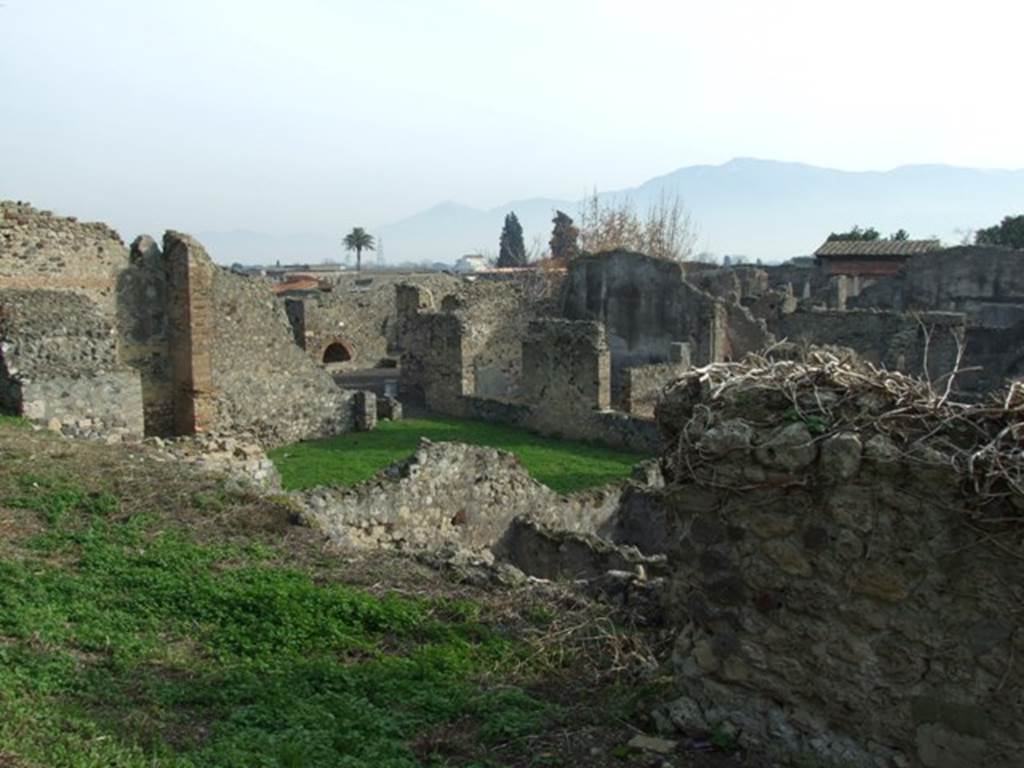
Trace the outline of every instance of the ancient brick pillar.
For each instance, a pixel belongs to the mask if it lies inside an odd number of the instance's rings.
[[[215,329],[214,314],[213,279],[215,267],[200,244],[188,236],[174,232],[166,232],[164,239],[164,250],[168,271],[170,360],[175,434],[186,435],[209,431],[216,421],[216,403],[213,384],[212,353]]]

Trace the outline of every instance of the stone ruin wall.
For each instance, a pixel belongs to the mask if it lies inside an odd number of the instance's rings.
[[[733,299],[743,294],[743,284],[736,275],[719,270],[717,278],[707,285],[717,288],[726,279],[729,289],[725,298],[716,298],[685,279],[683,265],[623,250],[580,257],[570,266],[561,297],[562,314],[568,319],[599,321],[606,327],[611,352],[613,401],[621,402],[627,368],[669,362],[674,344],[687,343],[692,351],[694,364],[737,359],[770,343],[773,339],[765,326]],[[758,282],[748,276],[747,282]]]
[[[958,378],[959,385],[970,392],[982,392],[998,388],[1007,380],[1024,378],[1024,251],[994,247],[964,246],[910,259],[901,273],[878,281],[849,302],[852,307],[888,309],[903,312],[934,310],[964,313],[966,325],[964,367],[970,369]]]
[[[654,573],[664,567],[664,557],[644,555],[634,547],[617,545],[597,533],[612,530],[621,497],[634,489],[634,485],[604,488],[563,497],[534,480],[509,453],[479,446],[423,441],[415,455],[394,465],[374,479],[350,489],[321,488],[291,494],[305,523],[322,531],[332,543],[346,547],[391,547],[433,556],[449,553],[465,561],[497,564],[498,574],[511,575],[507,568],[544,579],[601,580],[611,571],[629,577],[640,566]]]
[[[167,275],[166,321],[169,363],[151,367],[148,372],[155,378],[170,373],[170,387],[173,394],[174,434],[186,434],[193,432],[250,433],[269,446],[345,431],[353,426],[351,395],[340,390],[329,376],[295,345],[291,327],[281,306],[265,283],[239,276],[215,265],[200,244],[188,236],[170,231],[165,235],[162,260],[150,262],[149,268],[157,272],[154,282]],[[165,380],[154,383],[154,387],[166,387]]]
[[[323,363],[324,353],[330,344],[340,342],[352,351],[350,360],[332,365],[332,370],[343,371],[370,369],[395,362],[396,356],[394,349],[398,337],[395,297],[395,285],[406,282],[427,288],[440,295],[457,292],[461,281],[456,277],[440,274],[433,275],[345,274],[331,279],[331,291],[311,293],[307,295],[286,297],[284,301],[289,308],[289,318],[296,335],[296,342],[318,363]]]
[[[413,286],[399,286],[396,297],[403,330],[401,345],[403,351],[400,395],[439,413],[518,425],[546,434],[600,441],[641,451],[653,451],[658,443],[653,422],[610,410],[610,369],[608,345],[602,328],[598,323],[569,321],[555,318],[529,321],[518,347],[521,358],[521,379],[514,394],[500,399],[477,393],[475,356],[479,353],[468,319],[455,312],[433,311],[433,300],[427,291]]]
[[[254,435],[271,445],[350,429],[355,417],[351,394],[341,391],[326,373],[295,346],[287,318],[265,283],[236,276],[215,266],[199,244],[184,234],[168,232],[162,250],[148,236],[137,239],[129,252],[115,232],[102,224],[85,224],[15,203],[0,202],[0,291],[8,320],[1,330],[4,403],[38,421],[56,420],[85,433],[172,435],[199,432],[240,432]]]
[[[55,216],[51,211],[39,210],[25,203],[0,200],[0,289],[68,291],[85,296],[100,306],[104,314],[114,315],[117,275],[128,266],[128,252],[118,234],[105,224],[80,222],[76,218]]]
[[[139,437],[143,434],[142,394],[138,376],[121,362],[118,356],[115,331],[108,317],[83,294],[41,290],[0,289],[0,407],[55,429],[93,435]]]
[[[826,345],[848,347],[866,360],[887,369],[927,377],[944,387],[950,373],[957,365],[958,344],[965,340],[964,316],[956,313],[935,312],[915,314],[867,310],[802,310],[787,314],[780,314],[768,324],[778,339],[806,345]]]
[[[752,389],[721,406],[709,402],[696,381],[684,380],[667,394],[658,416],[667,444],[662,466],[667,486],[645,491],[648,535],[668,558],[669,585],[664,602],[666,622],[677,632],[673,659],[678,691],[659,714],[663,726],[691,732],[720,731],[757,750],[773,750],[786,764],[960,768],[1017,766],[1024,747],[1019,715],[1024,705],[1024,628],[1021,623],[1024,496],[979,496],[954,472],[945,456],[928,447],[902,449],[880,432],[839,429],[816,435],[802,422],[785,420],[790,399]],[[806,408],[814,408],[814,394],[807,392]]]

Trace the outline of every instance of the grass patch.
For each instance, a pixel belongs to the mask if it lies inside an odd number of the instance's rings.
[[[540,482],[560,493],[570,493],[614,482],[629,476],[633,466],[644,457],[639,454],[585,442],[544,437],[519,428],[491,423],[448,418],[416,418],[382,422],[372,432],[352,432],[325,439],[295,444],[276,449],[270,455],[281,474],[285,489],[296,490],[322,485],[353,485],[367,480],[394,462],[410,456],[416,449],[422,436],[437,442],[459,442],[502,449],[515,454],[526,470]]]
[[[476,605],[458,601],[372,594],[275,564],[265,545],[195,544],[183,530],[161,527],[153,514],[123,515],[116,496],[87,491],[66,477],[33,476],[9,479],[0,506],[34,511],[43,523],[43,531],[24,540],[18,555],[0,555],[0,756],[14,755],[27,764],[74,768],[180,766],[267,766],[408,768],[420,764],[408,745],[420,733],[469,717],[483,743],[508,742],[543,727],[555,710],[515,686],[488,687],[482,681],[516,659],[517,644],[481,622]]]
[[[13,428],[20,428],[24,429],[29,427],[30,423],[27,419],[0,409],[0,428],[6,427]]]

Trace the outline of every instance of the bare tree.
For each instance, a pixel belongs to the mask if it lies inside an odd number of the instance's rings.
[[[657,201],[649,207],[644,215],[639,214],[633,201],[628,197],[602,201],[596,190],[582,202],[579,218],[580,241],[582,249],[591,253],[620,248],[637,251],[653,257],[674,261],[686,261],[692,257],[697,238],[697,234],[690,214],[677,193],[662,192]]]

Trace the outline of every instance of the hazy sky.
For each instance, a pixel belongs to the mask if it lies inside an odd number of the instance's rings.
[[[344,231],[355,225],[374,227],[449,198],[481,207],[529,196],[577,197],[589,187],[614,190],[692,163],[721,163],[737,155],[793,160],[848,169],[884,169],[905,163],[932,162],[1007,168],[1024,168],[1024,100],[1020,99],[1022,3],[1006,0],[673,0],[333,0],[0,0],[0,196],[113,223],[127,239],[142,231],[252,229],[274,233]]]

